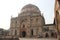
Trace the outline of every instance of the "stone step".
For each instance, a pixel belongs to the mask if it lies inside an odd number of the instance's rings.
[[[19,38],[19,40],[59,40],[56,38]]]

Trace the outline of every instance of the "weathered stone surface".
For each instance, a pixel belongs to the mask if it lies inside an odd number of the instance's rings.
[[[59,39],[53,38],[19,38],[19,40],[57,40]]]

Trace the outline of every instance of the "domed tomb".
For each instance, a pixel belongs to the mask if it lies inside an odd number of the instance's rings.
[[[45,23],[44,17],[41,15],[41,13],[38,7],[36,6],[35,5],[29,4],[23,7],[23,8],[21,9],[21,12],[18,17],[20,19],[20,28],[21,30],[20,30],[20,33],[27,32],[25,33],[26,34],[25,36],[29,35],[28,36],[31,36],[31,30],[35,30],[36,32],[33,34],[34,36],[38,35],[38,33],[42,32],[42,27],[44,26]],[[36,30],[37,28],[38,30]],[[21,36],[23,36],[23,34]],[[37,32],[37,34],[36,33]],[[38,32],[37,31],[38,31]],[[29,32],[29,33],[28,33]]]

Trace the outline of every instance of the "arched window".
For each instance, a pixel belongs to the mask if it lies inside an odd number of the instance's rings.
[[[51,36],[52,37],[54,37],[54,33],[52,31]]]
[[[23,23],[23,28],[25,28],[25,25]]]
[[[36,22],[38,22],[38,18],[36,18]]]
[[[49,36],[47,32],[45,36],[47,39]]]
[[[31,30],[31,34],[33,37],[33,30]]]
[[[17,30],[15,30],[15,35],[17,35]]]
[[[9,31],[11,32],[11,35],[13,35],[13,30]]]
[[[47,31],[49,31],[49,27],[46,27],[42,29],[46,32]]]
[[[26,32],[24,30],[22,33],[22,37],[26,37]]]
[[[57,37],[57,34],[52,32],[51,35],[51,37]]]
[[[57,16],[60,15],[58,11],[56,11],[56,14]]]

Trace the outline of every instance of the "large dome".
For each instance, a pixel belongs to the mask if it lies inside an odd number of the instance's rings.
[[[40,11],[38,7],[32,4],[29,4],[25,6],[21,9],[21,12],[36,12],[40,13]]]
[[[32,25],[33,27],[33,25],[37,27],[37,26],[41,26],[41,27],[45,24],[44,17],[42,16],[40,11],[38,7],[32,4],[29,4],[25,6],[21,9],[21,14],[20,12],[19,17],[21,20],[19,21],[23,20],[21,21],[25,20],[23,21],[27,23],[24,24],[29,23],[33,24]],[[27,21],[28,21],[29,22],[27,22]],[[31,23],[31,22],[32,22],[33,23]]]

